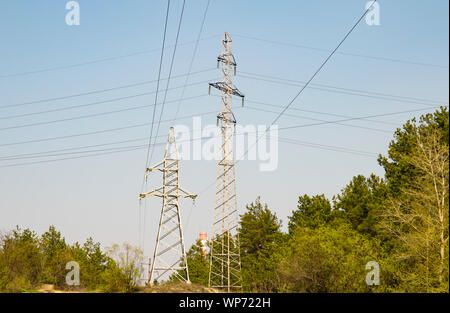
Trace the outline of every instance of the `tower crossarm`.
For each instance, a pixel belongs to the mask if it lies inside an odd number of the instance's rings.
[[[195,200],[198,195],[196,194],[192,194],[187,191],[186,191],[180,187],[179,186],[180,197],[187,198],[192,198],[190,199]]]
[[[220,55],[217,60],[218,61],[218,65],[219,67],[219,63],[229,64],[234,67],[235,71],[237,65],[234,57],[231,53],[231,55]]]
[[[209,91],[211,87],[213,87],[223,92],[237,96],[243,98],[246,96],[240,92],[236,87],[228,85],[227,83],[223,82],[217,82],[213,83],[209,83]]]
[[[163,171],[164,169],[164,161],[161,162],[151,167],[146,168],[146,172],[148,175],[148,173],[156,170]]]
[[[139,194],[139,198],[141,199],[147,197],[164,197],[165,195],[163,186],[158,188],[154,189],[148,192]]]

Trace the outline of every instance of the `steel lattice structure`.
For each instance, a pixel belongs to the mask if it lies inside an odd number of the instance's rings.
[[[186,253],[181,220],[179,202],[179,197],[195,199],[196,195],[188,193],[179,186],[179,158],[173,126],[170,129],[166,147],[164,160],[152,167],[146,169],[146,177],[150,171],[157,170],[163,172],[163,186],[139,195],[140,200],[146,197],[162,197],[162,208],[154,253],[149,278],[150,285],[168,272],[172,272],[181,280],[189,283],[189,273],[186,258]],[[184,271],[184,276],[179,273]],[[155,272],[158,273],[155,279]]]
[[[223,75],[223,81],[209,84],[209,89],[213,87],[221,91],[221,110],[217,117],[217,123],[220,128],[221,139],[220,158],[218,164],[213,225],[210,246],[210,261],[209,286],[226,290],[229,292],[233,289],[242,287],[241,280],[241,269],[239,237],[237,231],[238,221],[239,215],[237,206],[235,176],[234,149],[234,133],[236,120],[232,110],[232,95],[237,96],[242,98],[242,105],[244,96],[232,83],[232,76],[236,71],[236,62],[232,52],[232,40],[227,32],[222,42],[222,53],[217,60],[221,67]]]

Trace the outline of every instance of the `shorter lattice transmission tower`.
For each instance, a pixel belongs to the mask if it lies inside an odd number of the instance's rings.
[[[166,146],[164,160],[152,167],[146,169],[146,178],[150,172],[155,170],[163,172],[163,186],[139,195],[140,200],[146,197],[158,197],[162,198],[162,207],[155,247],[149,277],[149,283],[153,284],[154,280],[157,280],[167,273],[172,273],[181,280],[190,283],[181,219],[179,201],[180,198],[190,198],[194,200],[197,196],[182,189],[179,185],[179,166],[180,162],[173,128],[171,126]]]

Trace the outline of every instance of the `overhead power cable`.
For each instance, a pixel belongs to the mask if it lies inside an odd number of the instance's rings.
[[[131,99],[133,98],[151,95],[156,93],[156,90],[147,92],[125,96],[112,98],[110,99],[91,102],[84,104],[78,104],[65,107],[32,112],[19,114],[15,114],[7,116],[0,116],[0,120],[4,119],[6,120],[10,120],[14,118],[19,118],[37,115],[50,113],[70,110],[80,108],[86,107],[118,101]],[[211,80],[205,80],[203,81],[190,84],[188,86],[193,86],[203,84]],[[164,90],[174,90],[182,88],[181,86],[176,86],[178,87],[174,87]],[[105,114],[109,114],[107,111]],[[154,106],[152,105],[146,105],[149,106]]]
[[[369,97],[369,99],[372,95],[393,98],[397,101],[408,103],[414,103],[430,105],[437,104],[448,104],[448,101],[436,100],[405,96],[389,94],[378,92],[359,89],[344,88],[337,86],[321,84],[309,84],[313,86],[323,87],[328,89],[315,88],[329,92],[341,93],[349,95]],[[151,80],[124,85],[103,89],[87,91],[87,92],[36,100],[25,102],[0,106],[0,109],[17,107],[32,104],[36,104],[73,98],[88,95],[106,92],[143,85],[157,82],[157,80]],[[293,86],[300,86],[306,82],[272,76],[254,73],[239,71],[243,74],[241,77],[252,79]],[[216,70],[216,67],[212,68],[201,70],[195,72],[172,76],[172,78],[184,77],[192,74],[192,75]],[[12,115],[0,118],[1,119],[6,119],[25,116],[31,113],[24,113],[26,114]],[[272,80],[287,81],[295,84],[287,84]],[[257,77],[270,78],[266,80]],[[187,86],[192,86],[190,85],[183,85],[183,89]],[[163,78],[160,80],[167,80],[167,78]],[[344,93],[338,91],[349,91]],[[385,99],[389,101],[393,99]],[[413,100],[411,101],[404,101],[406,100]],[[180,86],[175,89],[181,88]]]
[[[5,74],[1,74],[0,78],[6,78],[23,76],[42,73],[62,70],[96,64],[104,62],[112,61],[125,58],[157,52],[161,50],[159,47],[154,49],[144,50],[116,56],[101,58],[95,60],[65,65],[51,67],[34,70],[28,71]],[[208,36],[200,39],[201,41],[216,38],[223,34],[217,34],[215,35]],[[197,41],[187,41],[189,42],[180,43],[179,46],[183,45],[187,45],[195,43]],[[171,45],[166,46],[171,48]]]
[[[185,79],[184,85],[187,86],[190,74],[192,70],[193,64],[196,56],[201,35],[202,34],[206,18],[210,3],[210,0],[208,0],[203,16],[200,29],[195,44],[192,57],[191,58],[189,66],[188,73]],[[177,109],[175,115],[175,119],[178,116],[180,107],[180,101],[177,106]],[[185,90],[185,86],[181,93],[180,98],[181,100],[184,96]]]
[[[69,95],[61,96],[30,101],[12,104],[4,105],[0,106],[0,109],[13,108],[32,104],[36,104],[57,101],[62,100],[84,96],[89,95],[107,92],[128,88],[149,84],[157,82],[157,80],[147,80],[149,81],[144,81],[131,84],[124,85],[112,87],[104,89],[100,89],[79,93]],[[198,74],[214,70],[217,68],[206,69],[197,71],[190,74]],[[181,74],[171,77],[173,78],[177,78],[186,76],[188,74]],[[161,78],[161,80],[167,80],[167,78]]]
[[[100,134],[136,128],[148,126],[151,124],[149,123],[141,123],[137,124],[95,131],[62,136],[51,137],[6,143],[0,143],[0,147],[19,145],[42,142],[60,140],[73,138],[83,136],[87,136]],[[332,121],[326,121],[322,123],[314,124],[315,125],[319,125],[333,123],[337,123],[355,120],[369,120],[374,115],[359,117],[351,117],[343,115],[331,114],[331,113],[303,110],[296,108],[290,108],[293,110],[299,110],[318,114],[329,115],[338,117],[342,117],[345,119],[336,120],[336,122]],[[374,117],[382,117],[418,112],[428,110],[432,108],[424,108],[422,109],[408,110],[383,114]],[[217,111],[209,111],[198,114],[194,114],[162,121],[163,122],[172,122],[178,120],[211,114],[215,114]],[[260,104],[268,106],[280,108],[281,106],[247,99],[246,102]],[[257,108],[251,108],[254,110],[266,111],[265,110]],[[195,96],[197,97],[207,96],[205,95]],[[185,98],[185,100],[189,100],[192,98]],[[303,116],[300,118],[309,119]],[[355,125],[351,125],[351,127],[355,127]],[[434,108],[439,108],[439,105]],[[240,110],[240,107],[236,108]]]
[[[26,153],[22,154],[8,155],[0,157],[0,161],[4,160],[13,159],[19,159],[23,157],[38,157],[43,155],[66,151],[81,149],[94,148],[100,147],[108,145],[114,145],[122,143],[132,142],[136,141],[143,140],[143,138],[134,138],[132,139],[91,145],[74,147],[54,150],[40,152]],[[340,122],[352,120],[361,120],[369,117],[367,116],[362,116],[360,117],[356,117],[344,119],[329,121],[325,121],[317,123],[304,124],[282,127],[278,129],[282,131],[292,129],[301,128],[331,124],[336,124]],[[416,110],[404,111],[398,112],[394,112],[375,115],[369,115],[373,117],[388,116],[426,110],[424,109],[420,109]],[[199,116],[198,114],[195,114],[187,116],[181,117],[179,119],[189,118]],[[201,115],[215,114],[217,111],[211,111],[209,112],[205,112]],[[148,123],[144,124],[140,124],[131,126],[131,127],[144,126],[148,126]],[[174,119],[163,121],[166,122],[170,122],[174,120]],[[165,135],[158,136],[161,138],[165,137]],[[48,138],[41,140],[50,140]],[[61,137],[55,137],[58,139]]]
[[[169,87],[171,75],[172,73],[174,62],[177,49],[177,45],[181,28],[183,17],[185,5],[185,0],[183,0],[182,7],[179,20],[177,32],[175,43],[175,45],[172,56],[166,87],[162,104],[156,130],[156,135],[154,141],[155,144],[156,142],[156,138],[158,137],[161,121],[164,111],[164,109],[167,97],[167,92]],[[154,151],[152,147],[148,164],[149,163],[151,163]]]
[[[364,58],[379,61],[398,63],[420,66],[437,68],[448,69],[448,65],[436,64],[420,62],[410,61],[404,59],[400,59],[369,55],[353,53],[345,52],[335,52],[338,54],[346,56]],[[286,46],[303,49],[326,53],[332,52],[332,50],[320,48],[289,42],[284,42],[272,40],[251,36],[239,34],[233,34],[233,36],[251,40],[263,42],[282,46]]]
[[[320,122],[316,123],[300,125],[288,126],[284,127],[280,127],[279,130],[293,129],[320,125],[333,124],[350,121],[361,120],[368,118],[372,118],[390,116],[398,114],[401,114],[415,112],[422,111],[425,109],[418,109],[416,110],[410,110],[391,113],[377,114],[360,117],[356,117],[337,120]]]
[[[335,117],[346,118],[350,118],[350,116],[345,115],[319,111],[302,109],[293,107],[291,107],[290,110],[297,111],[314,114],[318,115],[322,115]],[[366,121],[373,122],[371,123],[383,124],[393,126],[398,126],[398,123],[389,122],[381,120],[371,119],[363,119]],[[277,105],[259,101],[257,101],[246,99],[247,104],[248,103],[253,103],[270,107],[279,108],[280,108],[280,105]]]
[[[441,101],[425,99],[394,95],[386,94],[382,93],[363,90],[338,87],[329,85],[319,84],[310,84],[309,89],[319,90],[328,92],[344,94],[385,100],[408,103],[411,103],[423,105],[433,106],[437,104],[448,104],[448,101]],[[253,76],[242,75],[241,73],[240,77],[257,80],[289,86],[301,87],[306,83],[301,81],[288,80],[271,76],[256,74],[246,73]],[[268,77],[274,79],[266,79],[258,77],[251,77],[254,76],[263,76]],[[295,83],[289,83],[277,81],[278,80],[290,81]],[[318,86],[320,87],[313,87]]]
[[[156,105],[158,97],[159,87],[161,75],[165,46],[166,37],[168,20],[170,7],[170,0],[168,0],[167,3],[167,8],[164,29],[162,47],[161,52],[159,68],[158,75],[157,87],[155,95],[155,100],[153,110],[151,127],[150,128],[150,132],[147,151],[146,159],[145,172],[147,168],[149,160],[149,156],[151,145],[152,137],[153,135],[154,121],[156,113]],[[142,189],[144,185],[145,176],[144,174],[144,179],[142,185]]]
[[[356,125],[347,124],[339,122],[336,122],[332,124],[340,125],[348,127],[363,129],[380,132],[392,134],[392,131],[388,130],[369,127]],[[324,120],[315,118],[301,116],[287,113],[285,113],[285,116],[289,116],[291,117],[304,119],[316,121],[320,122],[324,122],[328,123],[329,121]],[[248,109],[265,112],[269,113],[278,114],[278,112],[249,106],[247,104],[246,108]]]
[[[45,163],[49,163],[62,161],[76,159],[100,156],[114,154],[124,152],[129,152],[147,148],[146,145],[134,145],[130,146],[124,146],[112,148],[83,151],[55,154],[52,155],[30,156],[23,158],[10,159],[13,160],[49,157],[67,155],[73,155],[68,157],[46,160],[41,160],[29,162],[17,163],[2,165],[0,165],[0,168],[4,168],[38,164]],[[319,144],[311,142],[302,141],[295,139],[281,137],[278,139],[282,142],[307,147],[338,152],[348,153],[350,154],[362,156],[377,157],[376,153],[353,149],[340,146],[335,146]],[[179,143],[188,142],[199,140],[209,139],[213,137],[201,137],[199,138],[193,138],[186,140],[179,141]],[[165,145],[167,141],[155,143],[157,145]],[[146,140],[146,138],[135,140],[130,140],[127,142],[142,140]],[[75,154],[80,154],[84,152],[84,155],[73,156]]]
[[[356,22],[345,35],[318,68],[294,97],[281,111],[270,124],[266,129],[266,133],[270,128],[270,127],[276,123],[291,106],[295,101],[303,92],[314,79],[321,71],[328,62],[342,45],[349,36],[358,25],[361,21],[372,8],[377,1],[378,0],[374,0],[371,4]],[[259,141],[263,136],[258,136],[252,146],[247,149],[243,155],[244,157],[248,154],[249,150],[253,148]],[[208,189],[215,184],[215,180],[205,187],[199,194],[202,194]],[[239,163],[239,159],[235,163],[235,165]],[[227,154],[224,158],[228,158]]]
[[[142,123],[131,125],[120,127],[112,128],[101,130],[75,134],[62,136],[51,137],[36,139],[27,140],[23,141],[6,143],[0,143],[0,147],[9,146],[20,145],[34,143],[50,141],[60,140],[73,138],[83,136],[95,135],[100,134],[118,131],[141,127],[150,126],[150,122],[145,122],[147,123]],[[199,116],[199,114],[192,114],[186,116],[180,117],[176,120],[179,120]],[[214,114],[217,112],[215,111],[209,111],[211,112],[206,112],[200,115]],[[169,119],[161,122],[171,122],[175,121],[175,119]]]
[[[10,130],[15,129],[39,126],[57,123],[70,121],[88,118],[103,116],[111,114],[121,113],[123,112],[142,109],[156,106],[153,104],[148,105],[143,105],[130,107],[122,109],[96,113],[78,116],[67,118],[48,121],[39,122],[17,125],[0,128],[0,131]],[[190,100],[206,96],[208,94],[204,94],[185,98],[184,100]],[[167,103],[173,103],[179,100],[174,100],[172,101],[167,101]],[[155,104],[160,105],[161,103]],[[132,96],[133,98],[137,96]],[[154,121],[151,122],[154,123]]]

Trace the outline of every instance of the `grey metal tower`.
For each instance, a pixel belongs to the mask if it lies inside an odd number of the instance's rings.
[[[155,278],[157,280],[167,273],[172,271],[181,281],[190,282],[181,220],[179,202],[179,197],[195,199],[197,195],[191,194],[184,190],[179,185],[179,159],[173,127],[170,128],[165,153],[164,160],[156,165],[146,169],[146,177],[150,171],[157,170],[163,172],[163,186],[139,195],[140,200],[146,197],[162,197],[162,208],[154,253],[149,278],[149,283],[152,284]],[[180,275],[180,271],[184,272],[184,276]]]
[[[232,96],[234,95],[242,98],[242,106],[244,102],[244,95],[232,84],[232,72],[236,73],[236,62],[232,52],[232,41],[228,33],[225,33],[225,37],[222,41],[222,52],[217,60],[223,74],[223,80],[219,82],[209,84],[209,89],[213,87],[221,91],[221,110],[217,117],[217,123],[220,128],[221,140],[220,159],[218,163],[215,200],[214,216],[210,246],[210,261],[209,286],[223,289],[229,292],[233,289],[242,287],[241,280],[241,269],[239,237],[237,231],[239,215],[237,206],[235,176],[234,149],[234,129],[236,122],[235,116],[232,111]]]

